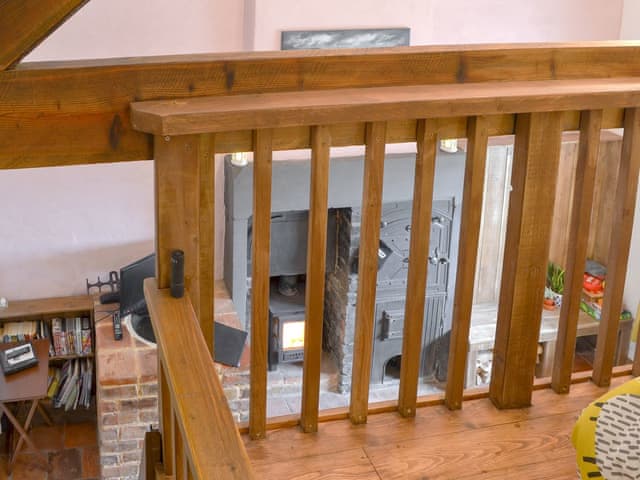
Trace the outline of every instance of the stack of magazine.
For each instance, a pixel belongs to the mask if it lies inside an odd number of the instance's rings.
[[[53,367],[49,369],[49,381],[47,395],[53,402],[54,407],[59,408],[63,408],[67,411],[79,407],[90,408],[93,377],[93,367],[91,359],[85,359],[79,358],[75,359],[67,360],[61,368]]]

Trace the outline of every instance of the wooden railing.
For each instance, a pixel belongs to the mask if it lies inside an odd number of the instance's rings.
[[[184,249],[187,290],[209,346],[212,342],[213,186],[212,157],[215,152],[253,151],[253,207],[250,436],[255,439],[266,436],[267,346],[272,158],[274,150],[311,148],[310,213],[308,246],[303,390],[300,426],[307,432],[317,431],[325,265],[328,172],[331,146],[364,145],[365,151],[352,390],[348,416],[354,424],[367,421],[383,175],[386,144],[411,141],[417,144],[413,212],[398,410],[402,416],[415,416],[422,335],[430,224],[436,152],[440,138],[468,138],[461,220],[461,229],[447,385],[444,401],[451,409],[461,408],[468,343],[488,139],[492,135],[515,134],[512,182],[490,392],[491,400],[500,408],[525,407],[531,403],[562,131],[579,130],[580,140],[571,218],[566,235],[571,245],[551,386],[559,393],[570,390],[574,347],[600,131],[605,128],[624,128],[622,156],[617,183],[606,289],[592,379],[599,385],[608,385],[612,374],[640,166],[640,50],[631,46],[611,45],[604,47],[493,47],[466,49],[379,51],[320,55],[281,56],[283,83],[291,83],[285,74],[291,64],[304,65],[299,76],[325,80],[274,89],[280,79],[272,57],[266,58],[261,71],[255,58],[234,61],[234,76],[228,90],[209,97],[137,102],[130,107],[133,128],[155,136],[158,283],[162,289],[169,285],[169,250]],[[201,424],[214,421],[214,412],[205,408],[192,410]],[[159,346],[165,357],[178,346],[167,340]],[[634,373],[640,373],[640,349],[636,350]]]
[[[195,479],[211,479],[222,480],[254,478],[251,466],[233,419],[189,298],[173,298],[167,290],[158,289],[155,279],[147,279],[144,286],[145,294],[158,346],[158,374],[160,390],[160,419],[162,432],[163,454],[162,471],[158,472],[156,478]]]

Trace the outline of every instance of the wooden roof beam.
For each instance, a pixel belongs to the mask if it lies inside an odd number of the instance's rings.
[[[594,42],[583,44],[566,44],[412,47],[392,49],[304,52],[259,52],[43,63],[39,62],[20,63],[17,68],[0,72],[0,169],[37,167],[150,159],[154,154],[151,136],[134,130],[130,120],[130,104],[135,101],[349,88],[538,80],[567,80],[583,78],[640,77],[640,42]],[[296,136],[277,128],[274,132],[274,148],[279,149],[306,148],[309,142],[308,128],[296,127]],[[247,131],[218,135],[215,148],[220,152],[251,150],[251,134]],[[341,131],[331,131],[334,145],[363,144],[364,126],[359,123],[339,127]],[[398,141],[410,141],[415,135],[415,121],[389,125],[388,133]],[[450,138],[464,136],[466,129],[464,117],[446,119],[449,126],[440,134]],[[603,128],[622,127],[622,109],[607,108],[603,121]],[[490,135],[513,133],[513,119],[501,114],[492,128]],[[567,113],[569,122],[564,124],[565,131],[578,129],[579,113]]]
[[[10,69],[27,55],[89,0],[0,0],[0,70]]]

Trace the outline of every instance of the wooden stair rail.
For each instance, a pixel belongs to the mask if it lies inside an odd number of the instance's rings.
[[[189,297],[172,298],[168,289],[158,289],[156,279],[147,279],[144,283],[145,298],[147,302],[158,347],[161,408],[161,423],[163,436],[164,474],[177,479],[218,480],[242,480],[255,478],[250,462],[230,411]]]
[[[267,394],[267,349],[269,338],[269,298],[270,240],[272,165],[272,133],[270,129],[255,130],[254,141],[253,202],[252,265],[251,306],[251,379],[250,402],[250,436],[254,439],[263,438],[266,430]]]
[[[181,135],[197,133],[236,131],[248,129],[303,126],[364,121],[368,122],[428,118],[440,118],[511,113],[526,113],[624,107],[640,104],[640,78],[628,78],[497,82],[394,87],[374,87],[363,89],[348,89],[191,98],[182,100],[165,100],[131,103],[132,123],[136,129],[157,135]]]
[[[477,207],[483,203],[483,196],[488,138],[487,121],[486,117],[474,117],[469,119],[467,136],[468,142],[462,202],[460,244],[453,309],[453,321],[451,336],[451,352],[448,361],[448,375],[445,400],[447,407],[451,409],[458,409],[462,407],[469,334],[470,328],[478,246],[480,232],[482,208]]]
[[[304,358],[308,360],[303,363],[302,409],[300,423],[305,432],[317,432],[320,388],[320,368],[321,364],[324,312],[324,303],[328,212],[328,191],[331,136],[328,126],[319,126],[312,129],[312,145],[310,198],[307,255],[307,274],[305,296],[305,309]]]
[[[604,296],[594,362],[593,381],[600,386],[609,386],[611,377],[611,370],[614,364],[615,349],[621,309],[633,224],[640,164],[640,108],[629,108],[625,110],[623,142],[621,160],[617,179],[615,208],[612,213],[614,219],[609,254],[607,260],[607,285]]]
[[[585,263],[587,258],[587,246],[595,184],[595,179],[602,121],[602,110],[593,110],[582,112],[579,146],[568,238],[568,245],[572,246],[568,252],[564,291],[568,293],[561,307],[552,377],[552,388],[558,393],[565,393],[569,391],[575,353],[575,346]]]
[[[355,424],[365,423],[367,418],[371,361],[373,347],[375,299],[380,231],[384,159],[386,140],[386,124],[383,122],[367,123],[366,130],[362,206],[358,263],[358,281],[355,328],[353,367],[350,412],[350,419]]]
[[[131,103],[131,122],[137,130],[155,135],[156,143],[215,135],[215,152],[254,151],[254,192],[251,410],[249,431],[252,438],[262,438],[266,432],[266,361],[270,235],[272,151],[279,149],[312,147],[312,164],[308,258],[308,280],[314,287],[307,290],[308,323],[305,338],[304,390],[300,424],[305,431],[316,431],[318,419],[319,365],[322,329],[322,288],[326,242],[327,184],[330,146],[358,144],[365,146],[364,177],[352,389],[349,416],[354,424],[367,420],[380,216],[385,144],[412,140],[418,143],[404,342],[398,410],[405,416],[415,415],[426,273],[426,261],[436,145],[439,136],[467,137],[469,141],[465,179],[460,251],[449,362],[449,381],[444,401],[452,409],[461,407],[478,239],[487,142],[490,135],[515,133],[514,164],[490,396],[500,408],[529,406],[533,387],[561,136],[563,131],[581,128],[580,164],[594,162],[600,128],[625,127],[624,142],[613,245],[618,247],[611,255],[611,281],[605,298],[594,379],[605,384],[611,376],[621,299],[633,217],[633,208],[640,164],[639,136],[640,77],[590,78],[586,70],[561,79],[527,80],[519,76],[471,83],[377,86],[320,90],[239,94]],[[579,292],[572,279],[559,328],[562,353],[557,355],[553,383],[557,391],[566,391],[571,378],[570,363]],[[591,171],[584,171],[573,197],[574,210],[570,236],[575,241],[585,229],[590,209]],[[573,253],[571,278],[577,279],[584,255],[584,244]]]
[[[432,211],[433,189],[438,138],[436,123],[433,119],[418,121],[416,163],[415,172],[409,257],[410,261],[408,273],[407,293],[426,291],[431,221],[431,216],[423,213]],[[407,295],[404,329],[412,334],[403,336],[403,341],[398,410],[401,415],[407,417],[415,416],[417,397],[424,317],[425,295]]]
[[[511,181],[512,189],[508,214],[503,267],[498,312],[490,394],[497,406],[508,408],[524,407],[530,405],[541,319],[542,305],[548,260],[550,234],[561,139],[561,124],[559,114],[555,113],[519,113],[516,122],[516,133]]]

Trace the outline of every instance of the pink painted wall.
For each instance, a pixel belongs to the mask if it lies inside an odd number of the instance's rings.
[[[169,0],[91,0],[35,50],[24,61],[119,57],[235,51],[242,51],[243,10],[242,0],[191,0],[184,2]]]
[[[102,165],[8,171],[0,171],[0,295],[11,300],[84,293],[86,277],[92,281],[153,251],[154,212],[153,207],[153,167],[151,161]],[[25,59],[26,61],[79,59],[231,51],[242,51],[244,4],[240,1],[191,0],[187,3],[168,0],[92,0]],[[223,230],[219,228],[216,238],[221,250]],[[222,189],[218,189],[217,205],[222,206]],[[218,218],[223,218],[221,209]]]
[[[2,208],[0,218],[0,295],[13,299],[65,295],[82,292],[86,278],[93,282],[98,274],[104,277],[107,272],[153,251],[153,182],[151,162],[136,162],[128,164],[117,164],[0,171],[0,204]]]
[[[619,38],[623,0],[411,0],[396,1],[382,0],[352,0],[348,2],[340,0],[307,1],[273,0],[247,0],[255,9],[255,20],[247,19],[247,24],[256,26],[253,43],[245,46],[260,50],[272,50],[280,48],[280,31],[309,29],[383,27],[410,27],[412,45],[505,42],[610,40]]]
[[[412,31],[412,44],[512,41],[558,41],[618,39],[623,0],[509,0],[402,0],[353,0],[348,2],[335,0],[191,0],[185,3],[166,0],[92,0],[31,54],[26,60],[56,60],[224,51],[279,49],[280,30],[294,29],[408,26]],[[125,164],[40,169],[31,171],[0,171],[0,295],[13,299],[82,293],[86,278],[94,279],[151,251],[153,247],[153,183],[151,162],[134,162]],[[218,187],[218,221],[223,219],[221,191]],[[221,254],[222,227],[217,229],[217,252]]]

